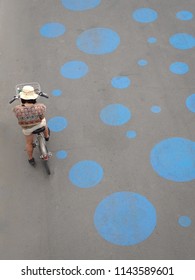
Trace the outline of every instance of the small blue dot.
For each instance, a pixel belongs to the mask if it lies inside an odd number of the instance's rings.
[[[112,78],[112,79],[111,83],[114,88],[122,89],[127,88],[128,88],[131,82],[129,78],[125,76],[119,76]]]
[[[63,150],[61,150],[56,153],[56,157],[59,159],[65,159],[67,156],[67,152]]]
[[[48,23],[44,25],[40,28],[40,34],[45,37],[50,38],[55,38],[60,36],[63,35],[66,30],[65,26],[63,24],[54,22],[52,23]]]
[[[161,107],[154,105],[156,106],[152,106],[151,108],[151,112],[156,113],[160,113],[161,111]]]
[[[58,89],[54,90],[52,92],[53,97],[54,96],[60,96],[62,93],[62,91]]]
[[[157,39],[155,37],[152,37],[148,38],[147,42],[148,40],[148,44],[149,43],[153,44],[157,42]]]
[[[181,62],[176,62],[171,64],[169,69],[170,69],[171,72],[178,75],[182,75],[186,74],[189,70],[189,68],[188,64]]]
[[[138,65],[141,66],[145,66],[149,63],[147,62],[149,61],[142,59],[138,61]]]
[[[63,117],[58,116],[54,117],[48,120],[48,127],[49,127],[51,131],[55,132],[59,132],[63,130],[67,127],[67,120]]]
[[[72,61],[65,63],[61,68],[61,73],[63,77],[71,79],[77,79],[81,78],[87,74],[89,70],[87,64],[81,61]]]
[[[152,234],[156,226],[157,218],[156,214],[156,210],[152,203],[143,196],[139,194],[130,192],[118,192],[110,195],[102,200],[97,207],[95,211],[94,218],[94,223],[97,231],[103,239],[113,244],[123,246],[130,246],[135,245],[144,241]]]
[[[91,9],[97,7],[101,2],[101,0],[86,0],[88,1],[84,0],[61,0],[62,3],[65,8],[73,11],[82,11]]]
[[[149,23],[155,21],[158,17],[158,13],[154,10],[150,8],[142,8],[135,10],[133,13],[133,17],[135,21],[143,23]]]
[[[192,36],[192,35],[185,33],[178,33],[173,35],[172,35],[169,40],[170,43],[174,48],[182,50],[186,50],[191,49],[195,47],[195,37]]]
[[[189,111],[193,112],[194,114],[195,112],[195,93],[191,95],[186,99],[186,105]]]
[[[126,134],[127,138],[133,139],[136,138],[137,134],[136,131],[127,131]]]
[[[78,36],[77,41],[77,46],[80,50],[84,52],[84,53],[96,55],[103,55],[115,51],[120,43],[120,38],[118,34],[114,31],[110,29],[106,28],[93,28],[83,32]]]
[[[178,220],[179,225],[183,227],[189,227],[190,226],[192,221],[191,220],[188,216],[180,216]]]
[[[183,10],[183,11],[178,12],[176,15],[177,18],[181,20],[186,21],[191,20],[193,18],[193,14],[191,12]]]
[[[75,164],[71,169],[69,173],[69,178],[72,183],[78,187],[83,188],[88,188],[96,186],[98,184],[99,184],[103,177],[103,168],[97,162],[93,161],[85,160],[86,161],[81,161]]]
[[[121,104],[110,104],[101,110],[100,117],[103,122],[108,125],[115,126],[120,126],[126,123],[130,120],[131,116],[131,113],[129,109],[123,105]]]

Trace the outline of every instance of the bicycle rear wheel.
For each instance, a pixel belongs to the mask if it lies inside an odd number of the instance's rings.
[[[46,171],[49,176],[51,174],[48,162],[49,155],[48,154],[48,150],[46,145],[45,140],[43,135],[39,135],[39,139],[38,137],[39,143],[39,148],[41,157]]]

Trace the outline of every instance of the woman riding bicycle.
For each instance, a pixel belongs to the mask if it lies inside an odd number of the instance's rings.
[[[33,141],[34,135],[31,133],[37,129],[43,127],[45,127],[44,136],[45,136],[45,140],[48,141],[49,140],[50,132],[49,128],[47,126],[45,117],[46,107],[45,105],[41,103],[37,103],[38,94],[37,94],[32,86],[27,85],[22,88],[22,90],[20,93],[21,105],[17,105],[13,110],[14,113],[18,120],[18,124],[22,127],[23,134],[25,135],[26,143],[26,149],[28,156],[28,160],[30,164],[34,166],[35,165],[35,161],[33,157]]]

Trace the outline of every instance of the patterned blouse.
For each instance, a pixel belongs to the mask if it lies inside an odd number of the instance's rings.
[[[23,127],[32,127],[35,125],[39,124],[45,116],[46,108],[47,107],[43,104],[39,103],[38,104],[26,105],[28,106],[23,105],[19,105],[14,108],[13,111],[18,120],[18,124],[22,126]]]

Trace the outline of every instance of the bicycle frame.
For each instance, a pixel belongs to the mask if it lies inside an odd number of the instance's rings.
[[[48,160],[52,155],[50,151],[49,153],[45,142],[44,135],[42,132],[37,134],[36,134],[34,142],[34,148],[37,147],[39,148],[40,154],[40,158],[44,160]]]

